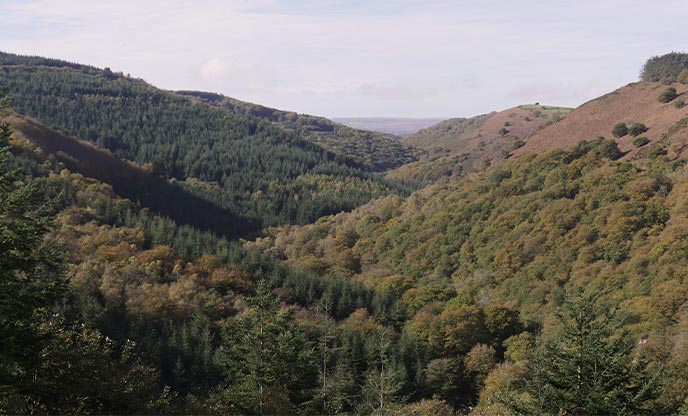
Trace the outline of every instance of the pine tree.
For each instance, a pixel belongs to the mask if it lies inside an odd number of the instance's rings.
[[[371,365],[365,379],[362,391],[363,398],[362,407],[363,412],[374,414],[385,414],[396,404],[403,402],[403,397],[401,397],[401,392],[407,377],[406,370],[402,363],[392,357],[392,342],[385,330],[379,332],[372,340],[376,355],[374,365]]]
[[[311,399],[317,379],[316,369],[311,348],[299,327],[295,323],[292,311],[281,311],[279,301],[272,294],[264,281],[260,281],[256,295],[248,300],[252,309],[245,315],[225,327],[223,345],[218,352],[218,360],[224,370],[228,385],[215,401],[217,406],[211,410],[221,412],[255,414],[288,414]]]
[[[519,411],[527,414],[578,415],[600,415],[653,414],[652,401],[655,393],[657,377],[643,373],[642,361],[631,356],[633,347],[625,333],[614,336],[613,314],[601,313],[601,308],[596,302],[599,295],[588,296],[581,291],[565,302],[560,318],[563,326],[561,335],[545,343],[535,355],[530,364],[531,377],[526,385],[526,391],[531,398]]]
[[[344,347],[340,344],[335,322],[331,317],[331,307],[330,302],[324,301],[322,305],[321,318],[323,322],[320,328],[320,335],[318,339],[318,350],[320,361],[319,377],[320,385],[320,402],[315,406],[318,412],[329,414],[338,414],[351,407],[356,388],[351,360],[347,353],[343,353]]]

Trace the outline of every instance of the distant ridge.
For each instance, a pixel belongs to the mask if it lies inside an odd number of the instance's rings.
[[[374,131],[404,137],[414,134],[420,130],[438,123],[442,122],[445,118],[412,118],[390,117],[336,117],[331,119],[336,122],[353,128]]]

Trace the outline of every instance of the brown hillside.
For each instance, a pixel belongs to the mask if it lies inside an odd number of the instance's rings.
[[[402,142],[415,147],[436,152],[442,152],[459,137],[466,132],[471,131],[481,126],[485,121],[496,113],[492,113],[480,115],[468,118],[453,118],[442,121],[420,130],[414,134],[403,138]]]
[[[447,147],[450,152],[450,157],[473,151],[490,143],[502,143],[508,146],[513,145],[519,140],[524,140],[529,137],[540,128],[563,117],[570,109],[566,108],[534,105],[525,105],[512,108],[496,113],[485,121],[482,125],[459,136]],[[497,154],[487,154],[492,160]]]
[[[37,152],[42,155],[52,155],[69,170],[109,184],[117,194],[140,204],[164,216],[170,217],[178,223],[213,231],[228,236],[242,235],[249,222],[198,197],[133,163],[119,159],[106,150],[100,149],[92,144],[51,129],[34,119],[14,113],[10,113],[8,119],[17,135],[26,139],[37,147]],[[203,213],[203,215],[189,215],[189,213]],[[217,223],[217,218],[224,218],[221,222]]]
[[[542,129],[527,140],[524,146],[514,151],[513,155],[517,156],[526,152],[540,152],[555,148],[566,148],[586,139],[593,139],[600,136],[612,139],[611,129],[618,123],[625,122],[629,125],[636,122],[645,124],[649,129],[641,135],[650,139],[650,143],[657,141],[683,118],[688,116],[688,106],[680,109],[675,106],[676,101],[687,98],[688,86],[676,83],[671,85],[676,88],[680,96],[670,103],[660,103],[657,98],[669,85],[651,82],[638,82],[626,86],[582,105],[570,113],[562,120],[554,125]],[[675,153],[685,155],[688,138],[687,134],[675,134],[670,140]],[[634,137],[627,135],[616,140],[621,150],[628,153],[626,157],[632,157],[638,148],[632,144]],[[682,130],[677,126],[672,130]]]
[[[428,128],[406,139],[407,143],[433,150],[431,158],[403,166],[389,173],[388,177],[393,179],[413,182],[422,185],[432,183],[442,178],[461,176],[484,169],[492,163],[505,158],[515,149],[524,144],[527,138],[545,126],[559,120],[569,112],[569,108],[536,105],[521,105],[499,112],[467,119],[451,119]]]
[[[564,116],[571,109],[560,107],[533,105],[523,105],[498,112],[467,118],[457,118],[446,120],[433,126],[424,129],[413,135],[402,140],[406,143],[429,150],[431,149],[454,156],[469,152],[487,144],[504,143],[528,137],[544,125]]]

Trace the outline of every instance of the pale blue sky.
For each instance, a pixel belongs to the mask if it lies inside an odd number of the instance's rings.
[[[162,88],[208,90],[277,108],[333,117],[338,116],[468,116],[537,101],[554,105],[575,106],[637,79],[640,67],[649,56],[688,48],[688,4],[683,0],[651,1],[617,0],[543,1],[539,0],[507,1],[384,0],[352,1],[327,0],[185,1],[138,0],[104,1],[80,0],[0,0],[0,51],[54,57],[130,73]]]

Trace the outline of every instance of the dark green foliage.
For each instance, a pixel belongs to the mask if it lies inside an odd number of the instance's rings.
[[[624,136],[629,133],[628,132],[628,128],[626,124],[624,123],[619,123],[615,125],[611,131],[612,135],[615,137],[619,138]]]
[[[82,327],[63,327],[63,322],[57,321],[44,324],[38,332],[49,338],[49,342],[27,345],[27,349],[37,351],[39,356],[32,364],[30,378],[17,382],[0,392],[0,412],[14,414],[132,414],[168,411],[172,396],[168,390],[159,390],[156,370],[143,363],[135,353],[136,345],[130,342],[118,349],[116,343],[93,330]]]
[[[679,99],[674,102],[674,107],[678,109],[680,109],[684,107],[685,106],[685,102],[683,99]]]
[[[229,237],[239,236],[256,229],[255,221],[237,215],[187,191],[177,183],[170,182],[153,173],[140,168],[84,141],[65,136],[35,121],[23,119],[17,127],[18,131],[31,139],[32,143],[47,153],[53,154],[68,170],[108,183],[118,195],[127,198],[179,223],[189,225]],[[205,215],[196,215],[201,211]]]
[[[652,158],[657,158],[666,154],[666,149],[665,149],[658,143],[653,143],[648,147],[642,150],[645,152],[645,153],[647,157]]]
[[[13,96],[13,106],[17,111],[37,118],[51,127],[92,142],[109,150],[117,156],[146,166],[165,179],[172,179],[181,188],[234,215],[237,222],[245,222],[247,226],[236,228],[251,231],[267,225],[311,222],[321,216],[349,209],[392,191],[391,186],[367,171],[368,167],[327,151],[321,147],[251,114],[240,114],[183,96],[156,89],[142,81],[87,67],[50,61],[50,66],[38,66],[36,59],[4,54],[0,56],[0,83],[9,87]],[[221,214],[213,215],[214,210],[208,209],[203,213],[219,220]],[[186,211],[186,217],[198,214]]]
[[[688,69],[688,54],[684,53],[672,52],[664,55],[652,57],[646,62],[641,70],[640,78],[644,81],[665,82],[671,82],[676,81],[679,75],[683,70]]]
[[[299,406],[303,406],[312,398],[317,378],[313,358],[313,350],[301,330],[295,324],[292,314],[288,311],[280,311],[279,302],[270,292],[265,283],[261,281],[255,296],[249,299],[252,310],[240,318],[228,324],[223,331],[223,347],[218,350],[218,360],[225,374],[228,386],[216,396],[213,410],[223,413],[258,414],[293,414]]]
[[[653,401],[658,385],[656,375],[645,373],[643,359],[630,356],[634,346],[625,333],[615,334],[614,316],[604,312],[595,300],[600,296],[590,296],[580,292],[567,299],[559,317],[563,326],[561,334],[547,341],[535,354],[529,368],[531,374],[525,387],[531,398],[524,408],[524,413],[542,415],[578,414],[583,415],[599,415],[656,414]]]
[[[393,345],[392,341],[385,331],[379,331],[370,338],[366,346],[369,350],[370,363],[361,392],[362,401],[359,407],[361,413],[370,414],[387,411],[391,404],[403,402],[401,395],[404,385],[408,378],[404,364],[396,360],[391,349]]]
[[[422,152],[404,144],[396,137],[381,133],[354,129],[331,121],[325,118],[278,110],[237,100],[217,94],[193,91],[178,91],[179,94],[198,97],[239,116],[251,116],[265,120],[282,129],[292,132],[309,141],[316,143],[337,154],[344,156],[360,165],[375,171],[385,171],[417,160]]]
[[[647,137],[643,136],[639,137],[638,137],[633,140],[633,145],[635,145],[637,147],[641,147],[649,143],[649,139]]]
[[[658,101],[662,103],[667,103],[672,101],[678,96],[677,91],[675,88],[671,87],[663,91],[658,98]]]
[[[0,395],[19,394],[15,389],[21,384],[29,384],[38,363],[41,349],[48,341],[45,334],[38,330],[49,314],[51,308],[64,296],[65,282],[61,272],[59,256],[55,250],[43,244],[43,236],[48,230],[51,219],[40,212],[38,189],[33,183],[22,183],[19,171],[12,168],[9,147],[11,132],[9,124],[3,121],[0,125],[0,254],[0,291],[2,295],[0,305]],[[4,106],[6,99],[0,95],[0,107]]]
[[[20,169],[12,169],[10,165],[19,163],[9,152],[8,142],[11,132],[9,125],[3,121],[0,125],[0,254],[0,353],[0,413],[19,414],[37,413],[56,414],[76,413],[149,412],[165,404],[156,402],[158,395],[155,370],[141,363],[133,352],[133,343],[121,349],[95,331],[65,322],[58,306],[68,300],[68,290],[62,270],[59,252],[45,243],[44,238],[50,227],[51,218],[45,214],[50,208],[42,205],[39,189],[34,181],[25,182]]]
[[[642,123],[633,123],[628,129],[628,134],[629,134],[634,137],[635,137],[647,131],[649,129]]]

